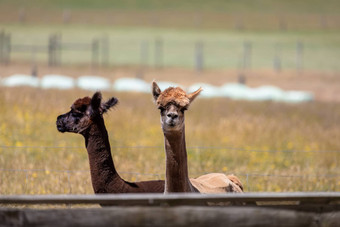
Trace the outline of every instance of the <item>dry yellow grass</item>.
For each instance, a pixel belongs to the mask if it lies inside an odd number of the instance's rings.
[[[189,170],[192,177],[209,172],[235,173],[241,178],[247,191],[338,191],[340,186],[339,172],[340,144],[340,103],[327,103],[317,102],[295,105],[282,103],[233,101],[225,99],[210,99],[198,98],[192,105],[186,114],[186,132],[189,161]],[[56,130],[55,121],[57,116],[67,111],[75,99],[93,93],[80,90],[66,91],[33,89],[29,88],[2,88],[0,92],[0,167],[0,193],[4,194],[93,193],[90,179],[88,161],[83,139],[80,135],[66,133],[62,134]],[[105,116],[106,125],[109,133],[115,165],[123,177],[128,180],[144,180],[164,178],[164,164],[163,135],[160,127],[158,111],[152,102],[151,95],[109,92],[104,94],[104,99],[114,95],[119,98],[120,104]]]

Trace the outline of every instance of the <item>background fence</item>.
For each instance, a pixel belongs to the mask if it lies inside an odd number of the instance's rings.
[[[107,35],[97,36],[93,38],[76,37],[63,39],[62,33],[52,33],[45,38],[27,35],[25,42],[15,34],[10,33],[3,30],[0,34],[0,62],[7,65],[14,61],[26,61],[34,65],[38,63],[47,63],[51,66],[57,66],[75,64],[90,64],[94,67],[101,66],[133,66],[148,67],[160,68],[165,67],[180,67],[191,68],[199,73],[206,69],[222,68],[231,69],[238,69],[242,71],[265,68],[270,69],[278,73],[286,69],[300,73],[305,70],[328,71],[336,71],[340,69],[337,60],[333,58],[337,53],[337,49],[331,48],[329,43],[324,43],[320,40],[307,42],[290,38],[281,41],[253,40],[235,39],[225,40],[221,39],[213,40],[203,38],[196,40],[192,38],[187,39],[159,37],[140,38],[136,37],[111,37]],[[81,38],[81,42],[76,39]]]

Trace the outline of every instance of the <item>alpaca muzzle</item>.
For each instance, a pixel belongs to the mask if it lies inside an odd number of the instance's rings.
[[[64,123],[63,120],[63,116],[61,115],[59,116],[58,117],[56,123],[57,129],[58,131],[63,133],[66,132],[66,128]]]

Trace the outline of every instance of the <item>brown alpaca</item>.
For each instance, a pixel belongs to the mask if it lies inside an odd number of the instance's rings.
[[[187,110],[190,104],[199,94],[202,90],[201,88],[190,94],[188,94],[179,87],[170,87],[162,92],[156,83],[154,81],[152,90],[154,101],[160,110],[161,118],[161,124],[164,136],[165,143],[166,161],[165,193],[172,192],[189,192],[212,193],[237,192],[242,192],[243,188],[239,179],[233,175],[226,176],[225,174],[215,173],[207,174],[194,179],[189,179],[188,175],[187,158],[185,135],[184,112]]]
[[[104,122],[103,115],[106,112],[112,107],[117,104],[118,100],[114,97],[110,98],[107,102],[102,102],[102,96],[100,92],[96,92],[92,98],[86,97],[76,100],[71,107],[70,111],[58,117],[56,122],[58,131],[63,132],[69,132],[78,133],[84,136],[89,159],[91,175],[92,185],[95,193],[160,193],[164,191],[164,181],[160,180],[153,181],[131,182],[124,181],[119,175],[116,170],[112,158],[108,135]]]

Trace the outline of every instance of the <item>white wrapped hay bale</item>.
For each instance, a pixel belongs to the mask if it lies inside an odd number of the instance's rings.
[[[253,91],[253,93],[251,95],[252,99],[258,101],[283,101],[285,97],[285,92],[279,88],[274,86],[263,86],[256,88],[252,89]]]
[[[74,79],[70,77],[61,75],[51,74],[50,75],[46,75],[42,78],[41,83],[41,87],[44,89],[59,89],[63,90],[70,89],[74,88],[75,84]]]
[[[201,87],[203,90],[200,94],[201,97],[211,98],[214,97],[221,97],[221,95],[220,88],[206,83],[197,83],[192,85],[188,88],[188,92],[190,93],[195,91]]]
[[[4,78],[1,81],[2,86],[11,87],[27,86],[30,87],[38,87],[39,85],[39,79],[30,75],[20,74],[14,74],[14,75]]]
[[[121,78],[119,79],[118,79],[114,82],[113,87],[115,91],[133,92],[137,92],[150,93],[151,91],[151,84],[147,83],[143,80],[136,78]]]
[[[99,90],[104,91],[110,90],[111,86],[111,84],[109,80],[105,78],[96,76],[82,76],[78,78],[77,83],[77,87],[82,88],[80,89],[95,91]]]
[[[220,88],[220,95],[224,97],[227,97],[233,99],[252,100],[253,92],[254,91],[250,88],[242,84],[236,83],[229,83],[222,85]]]

